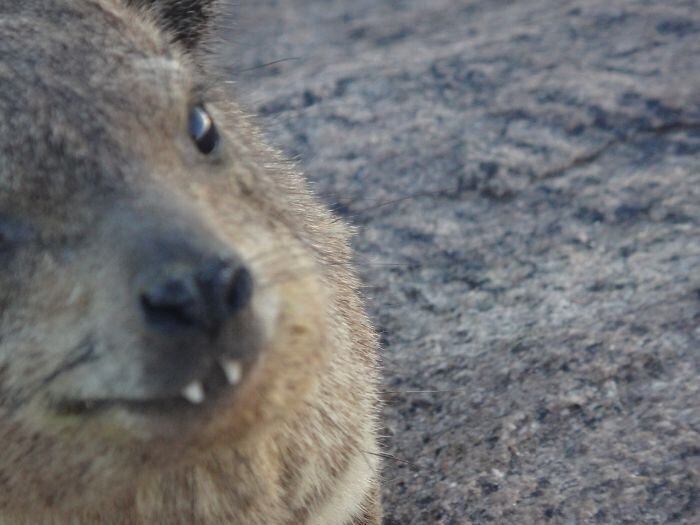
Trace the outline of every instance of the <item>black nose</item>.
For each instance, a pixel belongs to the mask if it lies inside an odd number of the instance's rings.
[[[210,335],[215,336],[227,320],[248,305],[251,299],[253,290],[253,280],[249,271],[242,265],[230,260],[212,260],[198,265],[182,264],[164,264],[155,272],[150,272],[147,278],[142,280],[140,291],[141,306],[149,326],[160,330],[187,329],[203,331]]]

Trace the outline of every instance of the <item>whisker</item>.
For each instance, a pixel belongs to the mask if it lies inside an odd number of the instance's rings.
[[[356,203],[361,202],[358,200],[344,203],[342,202],[336,202],[335,207],[341,206],[345,208],[349,208],[352,212],[351,217],[356,218],[360,215],[379,210],[379,209],[399,204],[406,201],[424,198],[432,198],[445,197],[449,195],[453,195],[462,189],[460,185],[448,187],[421,191],[396,197],[391,199],[382,200],[367,204],[363,207],[353,209],[352,206]]]
[[[384,452],[378,452],[364,451],[364,453],[385,459],[388,459],[393,461],[411,466],[419,470],[423,468],[423,467],[413,462],[403,459],[399,458],[392,454]]]
[[[293,61],[303,60],[303,57],[287,57],[264,63],[257,64],[253,66],[238,70],[234,70],[232,74],[236,75],[244,73],[261,69],[282,63]]]
[[[469,393],[471,389],[441,389],[419,390],[407,390],[403,391],[397,390],[398,391],[384,390],[380,391],[380,394],[390,395],[413,394],[423,394],[444,393],[448,394],[459,393]]]
[[[95,359],[95,345],[92,336],[88,335],[76,347],[72,349],[55,369],[42,380],[41,388],[54,380],[60,375],[77,367],[85,363]]]

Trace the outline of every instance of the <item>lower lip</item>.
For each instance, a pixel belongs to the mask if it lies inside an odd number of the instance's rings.
[[[78,416],[90,416],[105,412],[111,409],[120,409],[131,413],[154,417],[162,417],[169,418],[183,416],[185,417],[207,412],[215,405],[220,398],[227,397],[237,389],[237,385],[230,385],[221,371],[218,367],[214,367],[207,377],[203,380],[205,399],[200,403],[195,404],[180,396],[167,397],[147,400],[137,400],[118,398],[114,399],[74,400],[69,400],[58,403],[56,409],[61,415]]]

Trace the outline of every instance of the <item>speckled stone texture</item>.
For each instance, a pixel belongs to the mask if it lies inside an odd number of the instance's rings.
[[[238,0],[226,30],[226,66],[249,108],[259,116],[271,139],[299,162],[319,191],[341,214],[358,226],[356,245],[373,318],[382,334],[385,375],[385,500],[387,524],[546,523],[583,524],[700,524],[700,1],[604,0]]]

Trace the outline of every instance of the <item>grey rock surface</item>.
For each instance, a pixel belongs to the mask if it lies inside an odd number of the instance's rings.
[[[358,229],[356,245],[372,315],[382,335],[385,378],[385,500],[387,524],[540,523],[700,524],[700,11],[698,1],[410,0],[239,0],[226,30],[226,65],[241,94],[276,143],[298,161],[323,196]]]

